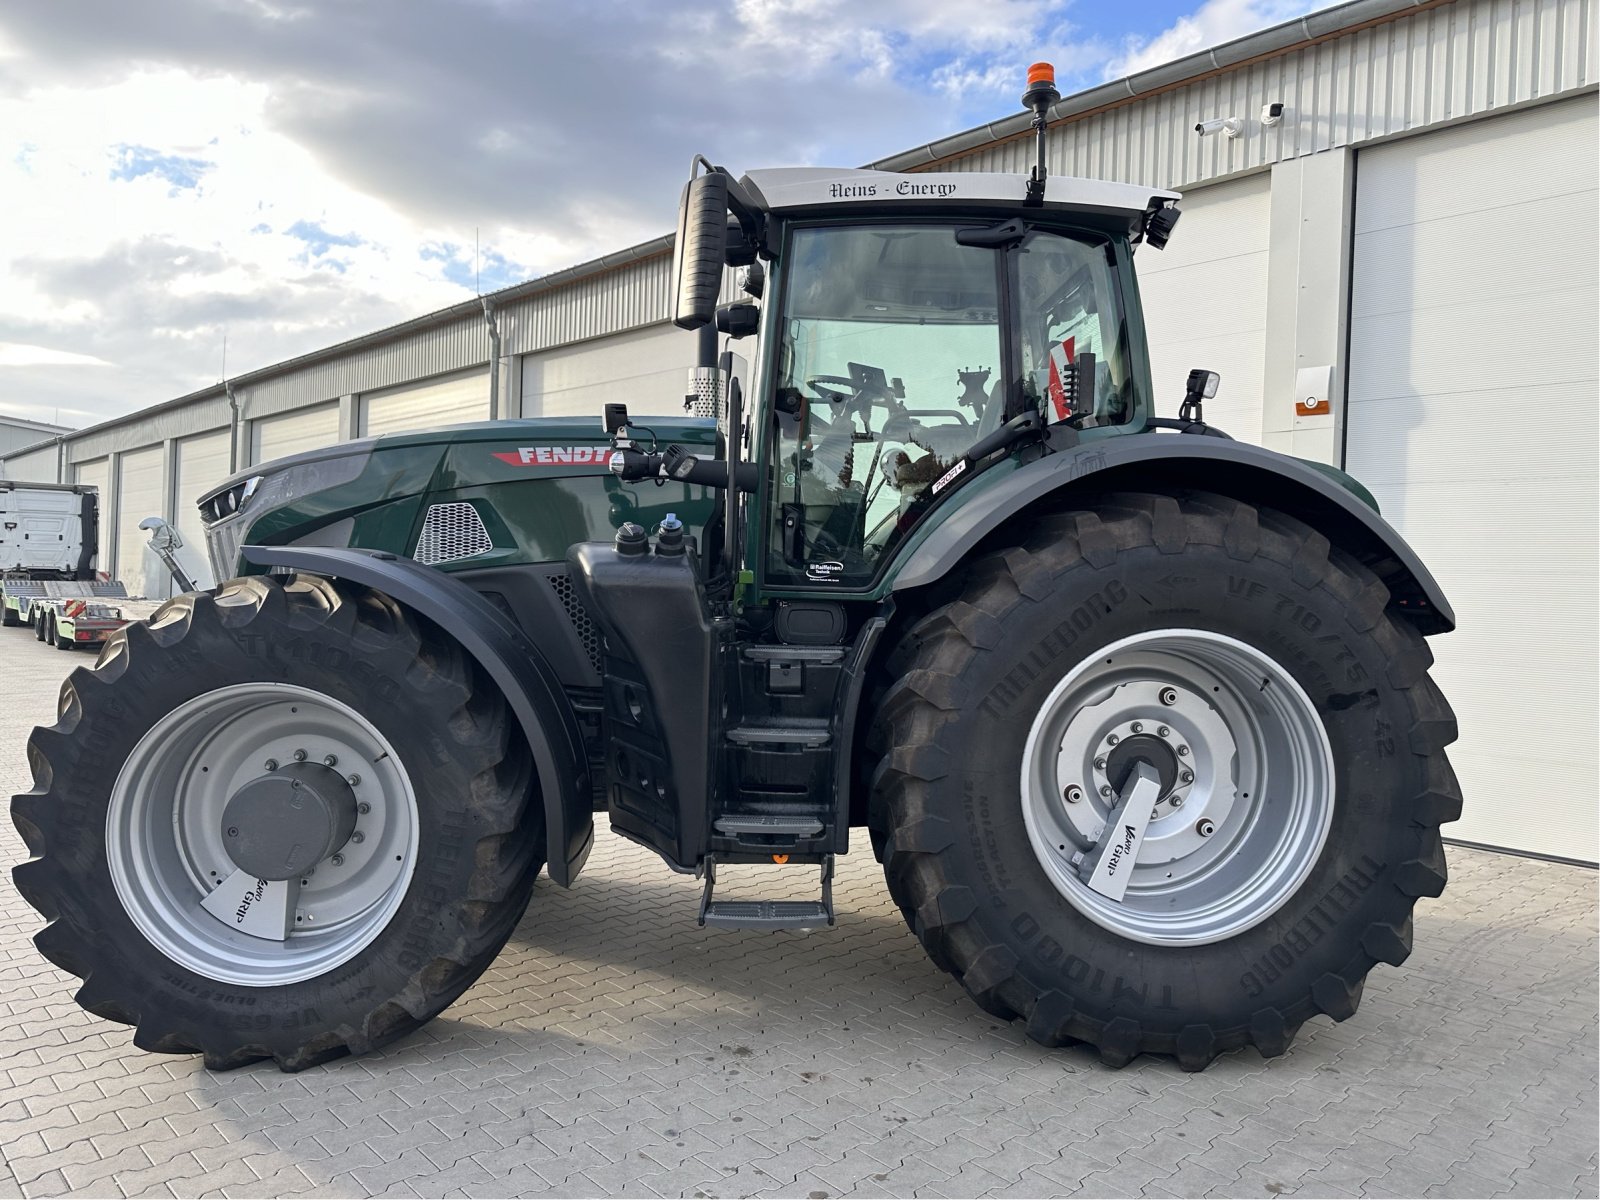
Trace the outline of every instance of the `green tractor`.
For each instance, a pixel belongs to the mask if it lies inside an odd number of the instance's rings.
[[[599,423],[500,421],[346,443],[248,468],[201,499],[218,588],[180,596],[118,634],[62,687],[57,723],[31,736],[33,788],[12,803],[32,857],[14,871],[19,890],[47,919],[38,948],[83,981],[76,1000],[155,1051],[200,1052],[213,1069],[269,1058],[286,1071],[374,1048],[421,1026],[463,994],[523,919],[541,866],[558,887],[577,885],[602,811],[615,831],[703,881],[699,924],[742,931],[830,927],[833,864],[863,829],[911,932],[981,1007],[1048,1046],[1087,1042],[1111,1065],[1163,1053],[1191,1071],[1244,1044],[1277,1056],[1312,1015],[1352,1016],[1370,968],[1408,956],[1415,899],[1440,894],[1446,878],[1439,828],[1462,803],[1444,749],[1457,733],[1423,639],[1452,629],[1453,613],[1426,569],[1348,475],[1234,441],[1202,420],[1216,375],[1191,372],[1179,418],[1157,418],[1132,254],[1161,249],[1178,221],[1174,192],[1044,175],[1042,119],[1054,86],[1030,80],[1040,162],[1029,175],[781,169],[741,177],[696,158],[676,237],[676,324],[701,333],[696,415],[632,420],[620,394]],[[718,871],[735,863],[808,873],[815,900],[719,900]],[[742,269],[742,298],[718,305],[729,267]]]

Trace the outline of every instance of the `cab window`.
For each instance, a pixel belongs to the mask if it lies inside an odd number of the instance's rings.
[[[950,226],[807,227],[794,231],[787,252],[775,401],[771,553],[766,570],[770,582],[866,586],[970,446],[998,426],[1004,408],[996,256],[992,250],[959,245]]]

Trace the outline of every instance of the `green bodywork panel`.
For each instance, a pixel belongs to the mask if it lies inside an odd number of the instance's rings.
[[[430,505],[463,501],[474,505],[496,545],[493,551],[439,565],[445,571],[562,560],[574,542],[610,539],[619,526],[630,520],[651,528],[672,511],[692,529],[703,527],[717,507],[719,496],[705,488],[676,483],[621,483],[608,470],[609,439],[594,420],[540,418],[476,423],[381,437],[369,443],[351,443],[352,455],[371,450],[361,471],[347,481],[299,495],[283,505],[250,513],[248,542],[278,546],[323,535],[336,544],[410,555]],[[710,420],[652,419],[657,440],[713,450],[718,438]],[[347,536],[333,539],[328,528],[349,521]],[[274,474],[274,463],[254,470],[265,477]]]

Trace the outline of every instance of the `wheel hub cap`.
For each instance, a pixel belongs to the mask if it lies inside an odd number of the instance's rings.
[[[298,877],[348,842],[357,822],[357,797],[343,776],[323,764],[292,763],[249,781],[232,796],[224,811],[221,824],[225,851],[235,866],[258,879],[277,881]]]
[[[1233,638],[1203,630],[1166,628],[1122,639],[1072,668],[1045,699],[1024,744],[1020,788],[1030,842],[1048,877],[1065,898],[1096,923],[1133,940],[1154,944],[1197,945],[1228,938],[1263,921],[1296,891],[1320,855],[1332,817],[1335,783],[1331,747],[1315,706],[1291,674],[1263,651]],[[1122,890],[1114,898],[1087,884],[1120,797],[1141,761],[1158,775],[1159,787]]]

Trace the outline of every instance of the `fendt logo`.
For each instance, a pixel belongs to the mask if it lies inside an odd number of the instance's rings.
[[[514,451],[504,452],[494,452],[494,457],[513,466],[591,466],[607,468],[614,452],[611,448],[600,446],[542,446],[538,447],[522,447]]]

